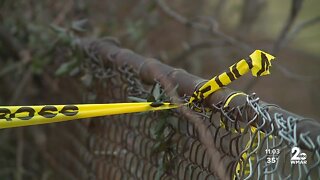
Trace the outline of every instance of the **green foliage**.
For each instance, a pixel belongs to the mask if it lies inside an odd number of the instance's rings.
[[[71,29],[77,32],[85,32],[88,30],[84,27],[87,25],[88,21],[87,19],[80,19],[82,20],[73,21],[71,25]]]
[[[78,47],[78,42],[79,44],[80,40],[76,33],[86,32],[85,26],[87,23],[87,19],[83,19],[81,20],[72,22],[71,26],[67,28],[60,27],[55,25],[51,25],[52,29],[58,34],[57,44],[63,45],[70,48],[69,54],[68,52],[67,62],[62,63],[59,67],[55,72],[56,77],[57,76],[66,75],[66,74],[70,75],[74,74],[77,70],[81,61],[82,59],[83,61],[84,56],[82,52]],[[84,77],[85,84],[88,85],[88,79]]]
[[[150,130],[152,137],[156,142],[152,149],[152,155],[159,155],[163,158],[160,158],[158,167],[155,179],[160,179],[164,173],[170,173],[175,167],[174,159],[176,156],[176,152],[175,143],[173,139],[175,132],[175,128],[177,128],[177,117],[173,116],[172,111],[170,110],[164,110],[162,111],[152,112],[152,115],[150,112],[140,113],[140,115],[149,115],[147,116],[153,115],[157,117],[157,122],[152,126]],[[144,99],[136,97],[129,97],[130,100],[137,102],[165,102],[169,101],[168,97],[163,89],[159,83],[155,83],[151,91],[147,98],[148,99]],[[176,91],[177,86],[171,91]]]
[[[152,150],[152,154],[160,154],[162,157],[159,162],[159,165],[157,170],[156,179],[160,179],[163,173],[170,173],[175,167],[174,159],[176,151],[174,144],[173,137],[175,133],[175,128],[172,123],[178,120],[172,114],[172,110],[165,110],[160,112],[156,112],[157,119],[157,123],[151,128],[152,137],[156,140],[156,144],[154,146]],[[153,87],[151,93],[148,98],[148,101],[159,102],[168,101],[168,97],[162,88],[160,84],[156,83]]]
[[[74,59],[73,60],[65,62],[66,63],[61,64],[59,68],[55,71],[55,75],[60,76],[60,75],[64,75],[70,72],[75,68],[78,66],[78,60]]]

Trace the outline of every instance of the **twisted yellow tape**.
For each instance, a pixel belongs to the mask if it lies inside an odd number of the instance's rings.
[[[214,77],[194,92],[189,101],[189,103],[202,101],[208,97],[211,94],[221,88],[229,84],[243,75],[247,73],[251,70],[253,76],[262,76],[270,74],[271,60],[275,60],[275,57],[263,51],[259,50],[255,50],[248,58],[244,59],[243,59],[229,67],[229,70],[220,74],[220,75]]]

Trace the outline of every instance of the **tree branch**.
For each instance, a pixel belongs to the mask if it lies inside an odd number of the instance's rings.
[[[188,45],[186,49],[177,55],[172,60],[170,64],[174,65],[175,66],[181,63],[181,61],[185,60],[186,58],[194,53],[199,50],[204,49],[220,46],[225,46],[229,44],[225,42],[227,41],[219,40],[208,40],[206,41],[205,41],[193,44]]]
[[[304,29],[308,27],[316,24],[320,22],[320,15],[305,21],[299,24],[292,28],[292,29],[288,34],[284,40],[283,39],[282,45],[285,46],[291,41]]]
[[[303,2],[303,0],[292,0],[291,9],[289,16],[286,21],[285,25],[281,31],[277,39],[274,44],[272,52],[274,53],[272,54],[277,54],[280,50],[280,49],[284,47],[284,41],[293,24],[301,9]]]
[[[261,13],[266,4],[266,0],[244,0],[242,11],[241,19],[240,19],[239,23],[238,27],[239,26],[240,33],[244,35],[249,33],[247,32],[249,32]]]
[[[231,36],[227,35],[222,32],[218,30],[217,26],[207,25],[202,23],[191,21],[187,18],[173,10],[162,0],[155,0],[158,6],[166,15],[178,22],[188,27],[196,29],[220,38],[224,40],[229,44],[236,46],[247,53],[251,52],[254,50],[250,46],[243,42],[239,41]],[[216,24],[218,23],[213,23]]]

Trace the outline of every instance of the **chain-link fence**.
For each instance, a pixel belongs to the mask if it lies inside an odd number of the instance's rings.
[[[225,88],[216,92],[206,102],[197,105],[196,111],[184,107],[174,110],[112,116],[67,123],[63,126],[50,125],[43,133],[49,138],[42,152],[48,161],[59,175],[65,179],[258,179],[317,179],[320,175],[320,158],[319,154],[320,136],[320,125],[314,120],[303,118],[283,110],[275,105],[264,103],[254,94],[248,95],[230,90]],[[174,69],[155,60],[145,58],[126,49],[122,49],[112,40],[90,42],[83,45],[86,56],[81,65],[82,72],[86,72],[87,91],[86,102],[98,102],[159,101],[186,101],[189,95],[205,81],[180,69]],[[59,133],[55,133],[59,126]]]

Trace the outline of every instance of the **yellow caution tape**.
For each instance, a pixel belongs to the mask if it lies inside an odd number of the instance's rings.
[[[177,108],[183,105],[187,105],[197,101],[201,101],[217,90],[243,75],[251,70],[254,76],[260,76],[269,74],[269,67],[271,66],[271,62],[274,58],[273,56],[260,50],[256,50],[246,59],[241,60],[237,63],[229,67],[229,70],[213,78],[206,83],[198,90],[193,93],[188,103],[184,104],[176,104],[157,102],[122,103],[106,104],[91,104],[69,105],[54,105],[32,106],[0,106],[0,128],[6,128],[24,126],[41,124],[65,121],[79,119],[111,115],[141,112],[154,111]]]
[[[6,128],[24,126],[58,122],[79,119],[95,117],[120,114],[141,112],[162,110],[176,108],[180,106],[180,105],[168,103],[146,102],[138,102],[136,103],[125,103],[103,104],[91,104],[69,105],[54,105],[32,106],[0,106],[0,128]]]
[[[270,74],[271,60],[275,59],[275,57],[265,52],[260,50],[255,50],[249,57],[245,59],[243,59],[229,67],[229,70],[220,74],[220,75],[214,77],[194,92],[189,101],[189,103],[196,102],[201,102],[214,92],[223,87],[229,84],[243,75],[247,73],[251,70],[253,76],[262,76]]]

